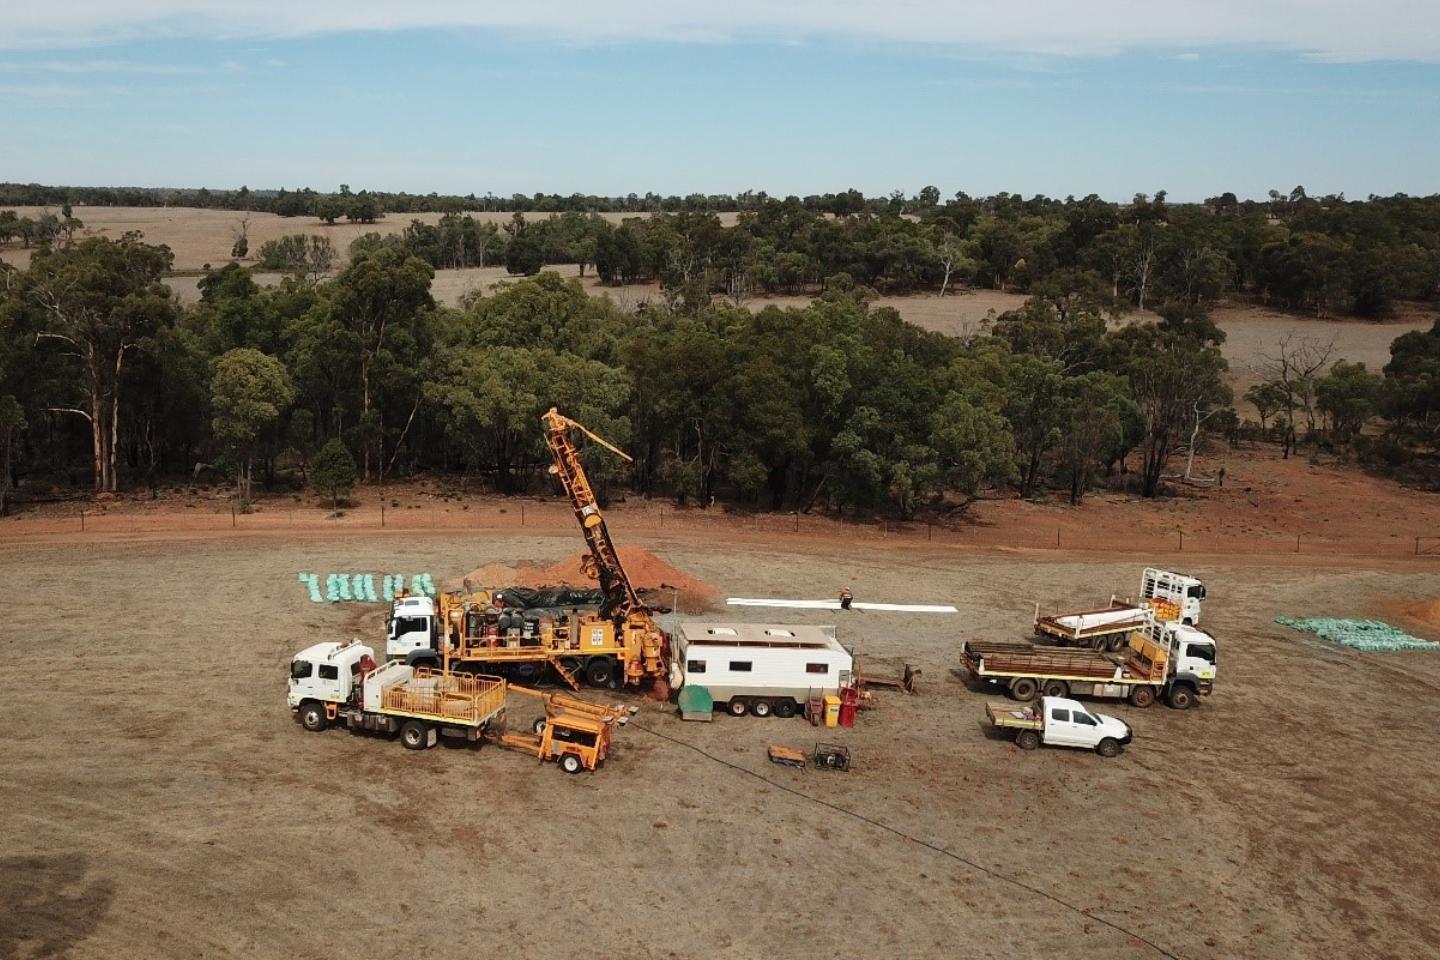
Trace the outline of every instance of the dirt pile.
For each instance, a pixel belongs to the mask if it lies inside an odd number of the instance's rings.
[[[639,590],[660,591],[667,606],[673,603],[670,595],[678,591],[678,608],[686,612],[700,613],[719,599],[719,592],[714,586],[683,571],[641,547],[622,547],[617,550],[620,560],[633,585]],[[530,587],[549,587],[558,586],[591,587],[596,583],[582,571],[582,563],[589,555],[588,551],[582,551],[544,567],[519,569],[515,571],[514,585]]]
[[[1435,634],[1440,628],[1440,600],[1420,600],[1392,599],[1382,603],[1382,608],[1391,616],[1414,625],[1430,629],[1425,635],[1427,639],[1438,639]]]

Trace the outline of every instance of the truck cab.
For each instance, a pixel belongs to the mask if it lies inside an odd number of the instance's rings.
[[[405,596],[393,602],[387,625],[386,656],[387,660],[401,660],[412,662],[418,659],[431,660],[438,645],[439,626],[435,599],[427,596]]]
[[[1213,692],[1217,671],[1217,642],[1214,637],[1202,630],[1182,623],[1156,622],[1148,626],[1145,632],[1148,638],[1166,649],[1170,663],[1165,693],[1172,708],[1184,709],[1191,705],[1196,697],[1207,696]]]
[[[1178,614],[1175,618],[1185,625],[1199,624],[1206,593],[1204,585],[1199,579],[1183,574],[1156,568],[1147,568],[1143,571],[1140,592],[1141,601],[1160,600],[1173,605]]]
[[[290,662],[287,702],[292,710],[298,709],[307,702],[337,705],[351,701],[362,671],[362,660],[369,658],[373,662],[373,651],[367,646],[352,640],[345,642],[326,642],[313,645],[299,652]]]

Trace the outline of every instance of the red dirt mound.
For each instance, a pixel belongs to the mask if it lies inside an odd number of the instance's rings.
[[[687,612],[701,612],[718,599],[719,591],[713,586],[673,566],[646,549],[639,547],[620,547],[617,552],[627,574],[636,589],[649,589],[663,592],[678,591],[678,607]],[[515,583],[519,586],[535,587],[558,586],[591,587],[596,583],[582,571],[582,560],[590,555],[587,550],[573,555],[545,567],[519,570]],[[670,606],[670,597],[664,597],[664,602]]]
[[[1432,629],[1440,628],[1440,600],[1418,601],[1396,599],[1387,601],[1381,604],[1388,614],[1403,621],[1408,621],[1412,624],[1419,624]]]

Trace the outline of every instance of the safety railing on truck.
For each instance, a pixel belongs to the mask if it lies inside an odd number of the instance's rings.
[[[490,720],[505,708],[506,682],[500,678],[445,673],[424,668],[415,670],[410,681],[384,689],[382,696],[382,707],[385,711],[418,715],[473,726]]]

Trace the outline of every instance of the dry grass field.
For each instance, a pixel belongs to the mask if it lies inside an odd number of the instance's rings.
[[[8,540],[0,554],[0,575],[25,591],[0,636],[7,672],[5,765],[0,770],[0,957],[149,958],[463,954],[536,958],[1007,957],[1183,958],[1422,957],[1440,940],[1440,876],[1429,850],[1440,830],[1440,734],[1423,706],[1440,691],[1440,655],[1354,654],[1274,626],[1276,614],[1381,616],[1436,596],[1435,562],[1192,560],[1211,590],[1206,620],[1222,644],[1217,694],[1190,713],[1101,705],[1135,726],[1137,741],[1117,760],[1050,748],[1026,754],[984,730],[983,703],[994,696],[953,673],[962,639],[1022,637],[1032,604],[1088,603],[1132,587],[1145,554],[1121,559],[862,547],[842,537],[788,547],[693,536],[630,539],[731,594],[825,596],[847,583],[862,597],[955,602],[958,617],[844,614],[840,634],[878,668],[909,660],[925,671],[919,696],[884,694],[854,729],[834,732],[858,758],[852,773],[803,772],[766,763],[768,743],[807,747],[821,734],[798,720],[718,717],[711,725],[681,723],[667,706],[646,701],[605,768],[576,778],[500,748],[442,748],[412,754],[386,738],[301,731],[284,706],[285,666],[293,651],[320,639],[378,635],[379,606],[310,604],[297,571],[431,571],[439,581],[487,562],[555,558],[575,551],[578,537],[305,533],[275,538]],[[1421,618],[1404,624],[1435,637],[1438,624]]]

